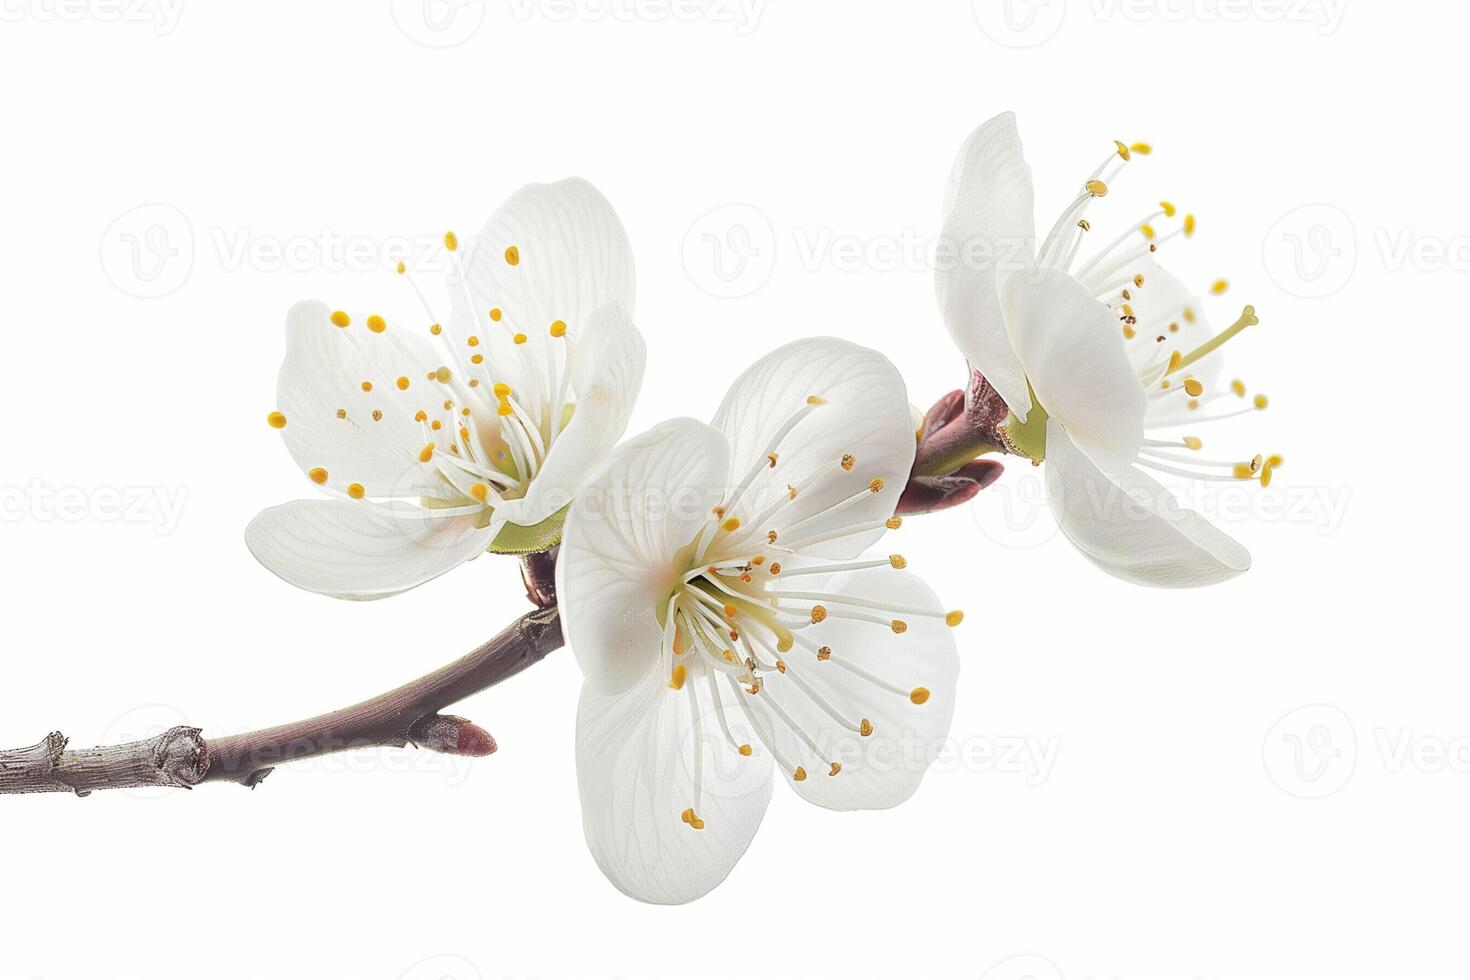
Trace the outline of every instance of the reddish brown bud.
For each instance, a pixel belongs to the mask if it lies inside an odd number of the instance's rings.
[[[434,715],[416,722],[411,732],[413,742],[423,748],[445,754],[474,757],[484,757],[497,751],[496,742],[488,731],[464,718],[450,715]]]

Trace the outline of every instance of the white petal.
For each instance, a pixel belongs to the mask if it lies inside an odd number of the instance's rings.
[[[1098,470],[1053,420],[1049,426],[1045,471],[1049,501],[1064,535],[1102,570],[1131,583],[1162,587],[1195,587],[1223,582],[1249,569],[1251,561],[1248,551],[1195,512],[1179,506],[1167,489],[1135,467],[1130,467],[1110,479]]]
[[[410,504],[381,504],[358,500],[314,500],[291,502],[265,510],[246,529],[246,543],[257,560],[290,584],[310,591],[346,599],[376,599],[400,593],[428,581],[482,553],[490,542],[489,528],[477,528],[475,518],[432,518],[426,510]]]
[[[770,758],[761,752],[743,758],[722,734],[705,679],[687,681],[684,690],[672,691],[664,677],[651,675],[625,694],[610,696],[584,685],[577,721],[577,767],[585,836],[599,867],[619,889],[638,900],[669,905],[694,900],[722,881],[747,848],[762,819],[771,794]],[[726,705],[726,716],[736,739],[753,739],[734,704]],[[680,818],[691,807],[705,826],[697,830]],[[696,733],[691,691],[699,697],[699,727]]]
[[[549,336],[550,325],[560,319],[580,342],[587,342],[592,313],[619,302],[630,314],[634,307],[634,268],[631,250],[623,226],[608,201],[586,180],[572,178],[549,184],[530,184],[515,193],[463,249],[468,295],[456,276],[451,284],[455,336],[480,335],[487,347],[486,355],[499,380],[508,383],[529,402],[556,396],[547,390],[545,361],[556,355],[560,341]],[[511,342],[516,332],[527,335],[524,345]],[[515,248],[517,263],[507,261],[507,250]],[[501,319],[490,321],[489,310],[500,310]]]
[[[771,699],[824,750],[820,758],[784,725],[776,725],[777,748],[788,762],[806,769],[806,778],[797,782],[786,772],[793,788],[806,799],[832,809],[884,808],[899,804],[915,793],[928,767],[943,748],[952,720],[959,663],[952,629],[945,624],[940,599],[921,579],[909,572],[885,568],[822,577],[813,576],[790,580],[801,589],[869,599],[936,611],[941,617],[891,613],[909,626],[906,632],[896,635],[889,626],[843,619],[832,612],[845,608],[835,602],[824,603],[830,614],[824,622],[799,631],[816,646],[830,646],[831,659],[824,661],[802,644],[785,655],[787,674],[764,674],[764,690],[751,700]],[[839,723],[796,683],[804,682],[848,723]],[[896,692],[879,686],[845,668],[850,663],[900,690]],[[926,703],[916,705],[909,695],[920,687],[930,692]],[[872,724],[872,733],[864,738],[860,733],[863,718]],[[842,765],[837,775],[830,775],[832,762]]]
[[[1012,339],[1038,400],[1053,421],[1060,422],[1076,442],[1104,472],[1116,472],[1130,465],[1141,447],[1147,399],[1127,355],[1119,321],[1074,278],[1057,269],[1034,269],[1015,274],[1006,284],[1007,317]]]
[[[522,498],[508,501],[497,510],[496,518],[531,527],[551,516],[573,499],[593,467],[607,456],[624,432],[641,387],[646,357],[645,343],[620,302],[593,313],[587,320],[586,339],[578,341],[572,368],[576,410],[566,428],[554,440],[547,458]]]
[[[1001,286],[1009,275],[1033,265],[1035,234],[1031,177],[1016,129],[1014,114],[1007,112],[983,124],[968,139],[956,159],[945,193],[942,240],[948,253],[941,253],[936,271],[936,292],[941,313],[954,341],[974,369],[982,373],[1023,422],[1031,406],[1023,369],[1007,334],[1001,300]]]
[[[317,300],[294,304],[287,316],[287,351],[278,379],[277,406],[288,421],[282,433],[286,446],[303,470],[324,469],[328,475],[326,485],[343,492],[353,482],[364,486],[367,496],[449,496],[447,485],[426,473],[415,457],[424,440],[414,416],[425,403],[430,407],[444,397],[426,375],[440,364],[425,341],[397,323],[389,322],[381,333],[368,329],[368,314],[352,312],[347,328],[335,326],[330,320],[332,309]],[[399,377],[407,380],[407,390],[398,388]]]
[[[768,531],[775,530],[790,543],[861,523],[885,520],[892,515],[913,464],[915,441],[905,385],[896,368],[880,353],[834,338],[813,338],[789,344],[760,359],[733,383],[712,423],[730,439],[732,475],[737,484],[753,471],[757,475],[730,512],[744,523],[720,551],[751,554],[766,542]],[[819,545],[812,553],[836,557],[852,557],[883,533],[881,528]],[[774,436],[798,412],[803,411],[812,395],[824,400],[779,441],[776,467],[767,466]],[[854,504],[795,530],[796,524],[855,494],[860,496]],[[861,495],[874,479],[884,480],[882,492]],[[782,506],[768,521],[756,521],[777,503]],[[788,486],[806,487],[793,502],[789,498]],[[845,454],[854,457],[850,471],[841,466]]]
[[[675,553],[689,545],[708,521],[728,482],[729,452],[725,438],[713,428],[690,419],[674,419],[620,445],[578,495],[568,514],[558,564],[558,590],[566,637],[589,684],[611,695],[627,690],[653,668],[658,656],[663,634],[656,617],[663,614],[675,584]]]

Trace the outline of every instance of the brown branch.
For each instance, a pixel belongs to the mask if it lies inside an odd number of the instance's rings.
[[[67,739],[55,732],[36,745],[17,750],[0,750],[0,794],[71,792],[84,796],[95,790],[146,787],[189,788],[207,782],[234,782],[253,788],[278,765],[355,748],[415,745],[443,753],[477,756],[495,751],[495,742],[486,731],[460,717],[440,714],[446,707],[516,674],[564,644],[557,606],[550,605],[527,614],[470,654],[421,678],[367,701],[310,719],[245,734],[205,741],[197,728],[175,727],[154,738],[124,745],[66,751]],[[528,591],[543,584],[533,568],[527,571]]]

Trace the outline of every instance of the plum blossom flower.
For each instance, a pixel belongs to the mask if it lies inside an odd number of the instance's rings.
[[[1078,257],[1092,227],[1085,214],[1134,158],[1151,152],[1147,145],[1117,143],[1037,247],[1031,179],[1012,114],[1006,113],[981,125],[961,148],[946,189],[944,240],[962,244],[971,261],[946,264],[936,274],[937,295],[946,326],[974,372],[965,408],[967,425],[944,433],[951,452],[965,440],[1044,462],[1048,496],[1063,533],[1084,555],[1110,574],[1139,584],[1176,587],[1207,585],[1231,578],[1250,567],[1248,551],[1194,512],[1180,507],[1151,473],[1200,481],[1270,481],[1280,456],[1205,459],[1196,427],[1266,408],[1266,396],[1249,394],[1241,380],[1224,381],[1221,347],[1258,321],[1248,305],[1233,325],[1216,334],[1206,320],[1201,300],[1155,260],[1161,245],[1196,232],[1195,216],[1187,214],[1166,234],[1155,223],[1176,218],[1179,209],[1167,201],[1086,259]],[[1227,291],[1222,279],[1209,288],[1213,296]],[[1244,402],[1233,410],[1218,405],[1233,398]]]
[[[754,836],[770,798],[773,766],[805,799],[836,810],[895,806],[913,794],[951,724],[958,660],[950,628],[961,622],[897,554],[864,557],[864,551],[903,522],[893,514],[915,456],[914,430],[901,377],[882,355],[840,340],[812,339],[787,345],[757,362],[734,383],[710,426],[687,418],[667,422],[619,446],[573,504],[566,525],[557,581],[567,638],[585,678],[577,725],[577,762],[585,835],[597,863],[619,889],[645,902],[678,903],[698,898],[725,878]]]
[[[287,314],[287,351],[278,382],[278,408],[268,417],[305,473],[330,499],[290,502],[262,512],[246,530],[247,545],[266,567],[300,588],[344,598],[375,599],[405,591],[489,550],[513,553],[544,550],[557,542],[565,509],[590,467],[621,438],[641,383],[646,351],[630,318],[634,297],[633,261],[624,228],[605,198],[584,180],[529,185],[512,196],[465,247],[448,232],[450,317],[436,317],[411,268],[397,266],[423,311],[406,322],[309,300]]]

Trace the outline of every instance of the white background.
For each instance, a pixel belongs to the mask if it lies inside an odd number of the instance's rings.
[[[834,815],[780,788],[751,850],[722,887],[688,908],[643,907],[614,891],[583,845],[571,752],[579,674],[566,652],[462,708],[499,737],[500,753],[472,764],[404,751],[324,760],[276,773],[260,789],[0,799],[0,976],[32,978],[402,978],[782,976],[1066,977],[1465,976],[1470,740],[1461,586],[1466,273],[1470,252],[1461,97],[1469,8],[1459,3],[1197,0],[1044,2],[1004,4],[686,1],[692,21],[653,1],[468,0],[441,32],[426,28],[420,2],[205,2],[4,0],[0,34],[3,151],[0,595],[0,744],[29,744],[60,728],[79,746],[140,736],[185,719],[215,734],[287,720],[378,692],[467,651],[525,609],[513,560],[486,558],[398,599],[352,605],[294,591],[253,562],[240,535],[258,509],[313,492],[268,426],[287,306],[301,297],[416,316],[411,294],[387,270],[395,243],[472,230],[519,184],[577,173],[595,181],[623,215],[639,262],[638,322],[650,342],[649,376],[632,430],[681,413],[708,418],[734,374],[758,355],[798,335],[833,332],[888,352],[925,405],[964,377],[937,316],[926,258],[952,156],[971,127],[1007,107],[1019,113],[1044,230],[1116,138],[1155,144],[1090,217],[1109,239],[1160,196],[1200,214],[1201,234],[1167,258],[1195,284],[1228,275],[1234,288],[1208,307],[1218,324],[1254,302],[1264,323],[1230,346],[1231,372],[1273,397],[1270,411],[1203,434],[1214,449],[1286,455],[1273,487],[1202,502],[1255,553],[1255,568],[1226,586],[1184,594],[1140,590],[1103,577],[1060,540],[1023,465],[968,508],[907,525],[899,547],[966,618],[954,747],[911,802],[891,812]],[[113,491],[144,504],[130,521],[113,509]]]

